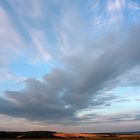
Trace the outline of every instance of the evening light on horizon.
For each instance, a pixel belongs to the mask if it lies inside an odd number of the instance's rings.
[[[140,130],[140,0],[0,0],[0,130],[11,131],[46,130],[51,130],[61,132],[105,132],[128,131],[136,131]]]

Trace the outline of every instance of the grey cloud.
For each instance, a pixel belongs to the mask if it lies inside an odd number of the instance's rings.
[[[58,36],[62,39],[62,43],[60,46],[62,47],[56,57],[58,58],[60,62],[64,67],[60,69],[55,69],[50,73],[43,77],[42,81],[35,79],[28,79],[25,81],[26,85],[24,90],[18,91],[6,91],[5,95],[7,99],[0,98],[0,114],[5,114],[17,117],[24,117],[28,119],[33,120],[41,121],[49,123],[66,123],[79,122],[82,120],[76,116],[76,113],[82,109],[85,109],[91,106],[95,107],[105,105],[109,105],[111,100],[112,101],[118,97],[114,96],[106,96],[104,91],[109,89],[118,84],[117,78],[125,74],[130,70],[136,66],[140,64],[140,38],[139,40],[140,32],[140,25],[132,25],[127,32],[123,27],[120,27],[120,30],[116,30],[110,33],[107,33],[98,40],[92,36],[93,37],[87,37],[91,35],[85,34],[84,25],[80,24],[85,22],[83,19],[79,19],[77,15],[73,18],[74,15],[71,16],[71,13],[69,13],[61,17],[60,22],[58,19],[57,24],[61,24],[56,27],[60,27],[61,33],[58,32]],[[65,22],[64,17],[66,17],[66,24]],[[65,53],[64,50],[68,50]],[[126,37],[126,32],[128,34]]]
[[[135,121],[139,120],[138,117],[140,116],[132,114],[131,114],[125,113],[127,114],[122,114],[108,115],[100,115],[98,114],[94,115],[96,114],[85,115],[84,118],[85,120],[82,122],[80,123],[84,123],[88,124],[88,123],[90,124],[92,123],[97,124],[95,123],[99,124],[102,123],[100,124],[105,123],[111,123],[109,122],[114,123],[120,123],[130,121]]]
[[[84,54],[76,54],[76,58],[74,53],[74,56],[68,57],[68,63],[70,58],[75,58],[74,60],[70,62],[70,65],[73,69],[73,77],[76,77],[72,79],[73,81],[72,83],[74,88],[72,88],[72,92],[77,94],[73,96],[71,96],[71,92],[67,93],[65,99],[66,97],[67,102],[75,102],[76,98],[80,98],[81,101],[79,104],[81,103],[84,104],[84,102],[88,104],[88,102],[91,98],[92,95],[98,91],[102,90],[107,87],[108,87],[109,84],[112,85],[111,83],[119,76],[123,74],[136,65],[139,64],[140,53],[139,40],[137,37],[133,39],[133,35],[136,34],[139,36],[139,33],[136,31],[140,29],[138,27],[131,32],[132,36],[130,35],[119,47],[115,48],[111,48],[112,46],[103,53],[100,57],[96,59],[92,59],[93,52],[86,54],[86,50]]]
[[[131,86],[135,87],[140,85],[140,71],[139,73],[140,66],[137,66],[135,67],[131,70],[129,70],[131,71],[126,74],[122,76],[124,77],[120,77],[121,80],[122,78],[122,81],[120,85],[125,86]]]
[[[96,106],[100,105],[107,104],[112,100],[116,98],[115,96],[109,97],[102,93],[104,89],[110,87],[111,82],[115,80],[119,76],[125,73],[132,68],[137,65],[139,65],[140,54],[140,50],[139,43],[140,45],[139,35],[140,27],[135,27],[131,32],[128,37],[120,46],[113,48],[109,47],[109,49],[105,50],[98,58],[94,59],[94,53],[92,52],[88,54],[85,52],[79,54],[78,52],[71,56],[64,56],[65,61],[64,62],[65,69],[54,69],[51,73],[46,75],[42,81],[34,79],[30,79],[26,80],[26,87],[21,91],[6,91],[6,97],[11,100],[1,99],[0,113],[18,117],[24,117],[33,120],[58,123],[65,123],[69,122],[80,121],[80,119],[76,117],[76,113],[81,109],[86,108],[90,106]]]
[[[135,116],[135,120],[136,120],[140,121],[140,114],[136,115]]]
[[[56,124],[55,120],[59,121],[59,123],[62,119],[65,123],[65,119],[71,120],[71,116],[74,116],[74,110],[71,108],[69,108],[65,107],[65,102],[62,101],[60,97],[59,93],[56,92],[61,92],[59,87],[58,89],[58,85],[56,89],[54,87],[55,85],[51,87],[48,87],[45,82],[41,82],[35,79],[29,79],[26,81],[27,87],[22,91],[16,92],[8,91],[6,92],[7,98],[11,100],[11,105],[5,107],[5,112],[4,114],[10,115],[18,117],[24,117],[33,120],[44,121],[45,123],[47,119],[48,123],[53,121],[53,123],[55,122]],[[4,105],[4,104],[0,107],[2,107],[0,110],[2,110]],[[13,108],[10,112],[8,111],[12,108]],[[6,101],[3,103],[7,104]]]
[[[131,102],[131,100],[125,99],[118,99],[114,102],[118,103],[129,102]]]
[[[135,100],[139,102],[140,100],[139,98]]]
[[[113,101],[119,97],[111,94],[106,96],[107,95],[101,95],[103,94],[99,95],[97,93],[97,98],[96,95],[93,99],[93,104],[97,106],[103,105],[108,106],[110,106],[112,101]]]

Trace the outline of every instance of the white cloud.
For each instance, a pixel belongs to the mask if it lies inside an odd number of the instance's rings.
[[[42,10],[44,5],[43,4],[43,0],[35,0],[37,1],[31,0],[23,0],[25,1],[19,0],[15,0],[13,1],[9,1],[12,6],[13,7],[17,9],[15,10],[19,13],[18,14],[25,18],[29,17],[35,19],[33,20],[38,20],[43,18],[43,14]]]
[[[24,36],[21,31],[21,36],[29,39],[29,41],[27,41],[25,46],[26,50],[26,56],[28,53],[28,61],[32,63],[30,64],[37,64],[42,62],[40,61],[47,62],[51,59],[51,55],[48,50],[48,45],[46,37],[43,30],[38,28],[38,26],[33,26],[35,25],[39,25],[42,23],[42,19],[45,18],[43,11],[43,6],[44,1],[40,0],[37,0],[35,3],[34,0],[26,1],[27,0],[23,1],[25,2],[16,0],[13,2],[14,1],[10,1],[11,7],[17,15],[19,23],[21,29],[22,31],[23,29],[27,36]],[[29,23],[28,21],[30,20],[31,22]],[[29,50],[31,51],[28,51]]]
[[[3,66],[0,70],[1,75],[0,76],[0,82],[8,81],[6,82],[10,81],[14,81],[15,84],[22,84],[26,79],[26,77],[20,76],[15,75],[11,73],[8,67],[6,68],[7,67],[4,68]]]
[[[109,0],[107,4],[107,10],[110,17],[110,22],[112,23],[116,23],[116,21],[121,21],[123,18],[123,12],[122,12],[125,6],[125,0]]]
[[[133,1],[129,1],[127,4],[127,7],[132,10],[140,10],[140,4]]]
[[[108,3],[108,11],[110,11],[110,12],[115,10],[116,11],[117,10],[121,10],[123,8],[125,4],[125,0],[109,0]]]
[[[4,68],[1,68],[0,71],[1,75],[0,76],[0,81],[11,80],[15,79],[14,78],[14,76],[13,75],[9,73],[8,69]]]
[[[23,49],[23,45],[20,37],[13,27],[7,14],[3,8],[1,6],[0,9],[0,18],[1,16],[0,21],[0,43],[1,41],[0,50],[0,66],[6,66],[11,60],[15,58],[15,56],[21,54],[21,53]]]
[[[48,46],[47,41],[42,31],[40,30],[38,30],[34,28],[30,29],[32,31],[29,32],[33,42],[32,45],[32,46],[35,50],[35,52],[36,52],[38,57],[39,57],[46,62],[47,62],[51,59],[51,55],[48,50],[47,48]]]

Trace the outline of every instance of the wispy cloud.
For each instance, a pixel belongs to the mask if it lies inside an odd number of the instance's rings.
[[[114,11],[122,9],[125,5],[125,0],[118,0],[112,1],[114,0],[109,0],[108,3],[108,9],[110,12],[116,10]]]
[[[15,30],[10,21],[8,16],[7,15],[5,11],[1,6],[0,9],[0,17],[1,15],[0,24],[0,40],[1,44],[0,49],[1,47],[0,54],[0,66],[4,66],[8,64],[11,60],[12,59],[13,59],[15,55],[17,55],[21,54],[21,53],[23,49],[23,45],[22,43],[19,35]]]

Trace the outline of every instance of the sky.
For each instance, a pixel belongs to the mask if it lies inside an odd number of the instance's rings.
[[[11,131],[46,130],[51,130],[61,132],[105,132],[128,131],[140,131],[140,0],[0,0],[0,125],[0,130]]]

